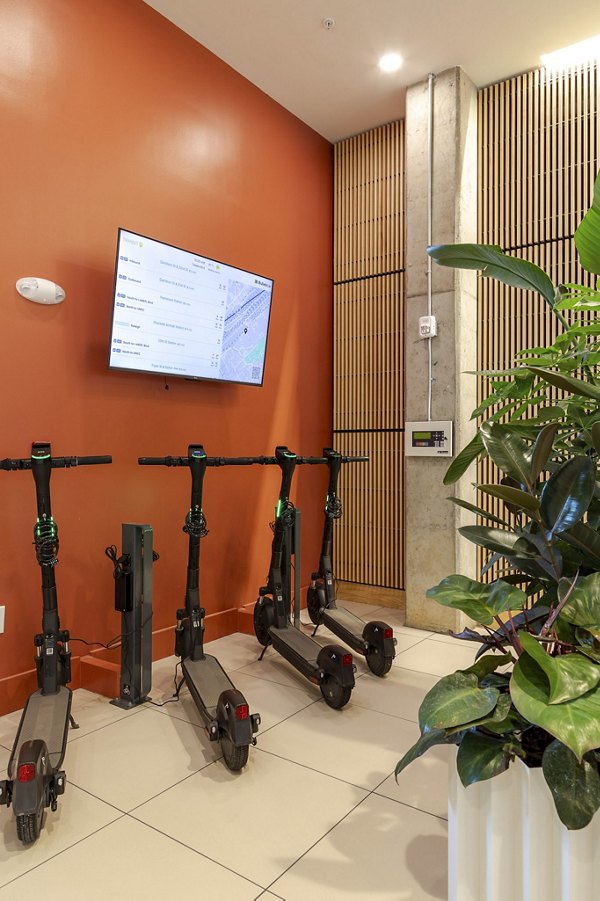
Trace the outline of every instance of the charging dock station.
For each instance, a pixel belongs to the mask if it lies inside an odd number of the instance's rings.
[[[121,613],[121,636],[120,695],[110,703],[128,710],[148,700],[152,681],[152,595],[153,531],[150,525],[122,523],[122,553],[119,559],[119,569],[115,568],[115,609]]]

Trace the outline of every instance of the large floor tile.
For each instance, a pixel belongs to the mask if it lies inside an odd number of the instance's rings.
[[[457,641],[453,645],[429,638],[398,654],[393,663],[400,667],[439,676],[444,676],[457,670],[467,668],[473,664],[476,652],[476,648]]]
[[[21,716],[22,711],[18,710],[0,717],[0,746],[8,749],[12,749],[13,744],[17,731]]]
[[[80,738],[70,746],[65,762],[65,768],[70,781],[124,811],[128,811],[213,761],[220,754],[219,743],[211,743],[203,730],[176,718],[163,716],[160,712],[147,707],[134,716],[126,718]]]
[[[10,756],[10,751],[0,746],[0,778],[4,778],[4,773],[7,769]]]
[[[241,775],[235,777],[219,764],[207,768],[138,808],[133,815],[139,819],[265,887],[284,872],[303,853],[365,797],[365,793],[359,789],[255,749],[251,763]]]
[[[448,766],[455,766],[456,746],[443,745],[431,748],[426,754],[414,761],[398,775],[398,782],[393,774],[375,790],[378,794],[447,820],[448,798]]]
[[[120,812],[71,784],[67,784],[65,794],[60,798],[57,812],[46,811],[44,822],[39,839],[33,845],[23,846],[16,836],[16,824],[12,808],[0,807],[0,887],[34,868],[122,816]],[[62,897],[63,884],[69,881],[63,872],[63,878],[56,883],[56,897]],[[22,899],[33,897],[24,892],[18,896]],[[4,900],[6,891],[2,890],[0,896]],[[53,894],[46,889],[46,895],[50,898]],[[78,887],[81,893],[81,882]]]
[[[291,718],[265,733],[261,741],[261,749],[367,789],[373,789],[392,773],[398,760],[418,738],[419,732],[415,724],[398,718],[360,707],[351,703],[340,711],[332,710],[321,701],[304,709]]]
[[[255,636],[242,633],[237,633],[206,643],[204,647],[205,653],[216,657],[227,672],[233,671],[257,661],[262,649]]]
[[[439,679],[435,676],[393,666],[390,671],[385,677],[380,679],[371,675],[360,679],[352,693],[352,704],[416,722],[418,721],[418,709],[424,697],[430,689]]]
[[[336,599],[337,605],[347,609],[363,620],[366,621],[379,618],[374,614],[381,609],[379,606],[370,604],[364,604],[356,601],[346,600],[341,596]]]
[[[318,686],[314,686],[277,652],[270,646],[267,650],[263,659],[241,669],[240,672],[274,683],[304,690],[307,698],[316,700],[322,697]]]
[[[253,901],[259,891],[257,886],[143,824],[128,817],[124,817],[86,839],[78,845],[53,858],[4,888],[1,895],[3,901],[22,901],[27,898],[44,897],[59,898],[63,901],[103,901],[107,898],[120,899],[158,899],[172,897],[175,885],[179,887],[178,895],[195,895],[191,886],[196,886],[199,894],[206,898],[221,898],[230,901]]]
[[[270,890],[290,901],[372,901],[444,901],[447,897],[447,842],[446,823],[425,813],[396,805],[387,799],[372,794],[320,841],[299,861],[271,886]]]

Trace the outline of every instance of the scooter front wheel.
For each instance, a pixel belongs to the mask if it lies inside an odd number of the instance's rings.
[[[235,745],[228,734],[224,733],[221,738],[221,749],[223,753],[224,760],[229,770],[233,772],[237,772],[243,768],[248,762],[249,750],[249,745]]]
[[[43,815],[43,807],[38,813],[24,814],[17,815],[16,820],[16,826],[18,839],[25,845],[33,844],[38,838],[40,834]]]
[[[320,683],[320,689],[323,697],[328,706],[334,709],[340,709],[344,707],[350,699],[352,690],[352,686],[344,686],[336,679],[332,675],[327,674]]]
[[[309,586],[307,593],[307,609],[311,620],[314,625],[319,625],[322,620],[322,608],[319,597],[319,593],[317,589]]]

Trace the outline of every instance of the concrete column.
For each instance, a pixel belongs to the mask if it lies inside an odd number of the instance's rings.
[[[476,480],[474,465],[456,486],[446,487],[441,483],[449,462],[431,457],[406,457],[405,528],[406,556],[406,601],[407,625],[441,631],[463,627],[463,615],[425,598],[425,591],[453,572],[477,578],[475,547],[457,534],[458,526],[474,523],[474,516],[446,499],[452,495],[476,502],[473,484]],[[438,75],[434,81],[433,244],[476,242],[477,214],[477,91],[461,69],[450,69]],[[418,318],[427,313],[427,205],[429,94],[428,81],[410,87],[407,94],[406,121],[407,238],[406,259],[406,421],[427,419],[428,369],[427,341],[418,338]],[[433,372],[432,419],[454,421],[454,453],[463,448],[476,432],[469,416],[476,405],[476,377],[465,373],[477,369],[477,336],[476,273],[441,267],[433,263],[433,313],[437,318],[438,336],[432,340]]]

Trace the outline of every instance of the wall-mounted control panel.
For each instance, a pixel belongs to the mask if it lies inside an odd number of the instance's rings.
[[[419,422],[405,422],[405,456],[446,457],[452,456],[452,421],[419,421]]]

